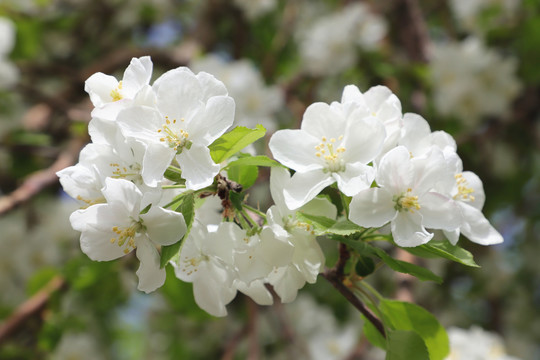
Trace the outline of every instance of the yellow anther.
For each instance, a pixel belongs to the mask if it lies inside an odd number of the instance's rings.
[[[319,152],[317,152],[316,155],[317,157],[321,157],[321,153]]]
[[[123,97],[120,92],[120,91],[122,88],[122,81],[120,81],[117,87],[110,92],[110,96],[111,96],[113,102],[121,100]]]
[[[343,140],[343,135],[340,135],[338,138],[338,140],[341,140],[339,141]]]
[[[327,139],[324,135],[322,138],[323,143],[324,142],[328,141],[327,140]]]
[[[455,177],[457,185],[457,190],[458,190],[457,194],[452,197],[456,200],[469,201],[475,201],[475,196],[471,195],[474,191],[475,190],[467,186],[468,184],[467,180],[464,178],[462,173],[459,173],[455,175]]]
[[[330,142],[335,143],[336,139],[335,138],[331,138],[330,141]]]

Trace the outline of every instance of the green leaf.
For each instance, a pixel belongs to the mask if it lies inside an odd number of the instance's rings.
[[[195,194],[192,192],[188,192],[183,198],[181,203],[179,205],[175,210],[176,211],[182,213],[187,227],[186,233],[184,235],[179,241],[171,245],[161,247],[161,252],[160,267],[162,268],[172,259],[177,256],[179,252],[184,239],[188,236],[192,226],[195,215]]]
[[[442,283],[442,278],[441,278],[429,270],[420,266],[410,263],[395,259],[390,256],[383,250],[368,244],[363,241],[350,239],[339,237],[334,237],[334,239],[344,243],[352,248],[360,254],[375,256],[379,258],[391,268],[396,271],[412,275],[423,281],[434,281],[438,283]]]
[[[262,125],[258,124],[255,129],[251,129],[244,127],[237,127],[214,141],[209,147],[211,156],[214,162],[218,164],[229,158],[236,153],[265,135],[266,131]]]
[[[363,333],[371,344],[385,350],[387,345],[386,340],[373,324],[362,315],[362,317],[364,324],[363,329]]]
[[[244,166],[252,166],[275,167],[286,167],[278,162],[267,157],[267,156],[260,155],[258,156],[247,156],[231,162],[226,166],[226,170],[233,167]]]
[[[386,360],[435,360],[430,357],[426,345],[420,336],[413,331],[401,330],[387,331],[387,351]]]
[[[299,211],[300,212],[296,212],[296,216],[299,221],[305,222],[313,226],[314,230],[317,235],[321,235],[327,233],[328,229],[332,227],[336,222],[335,220],[322,216],[313,215],[304,213]]]
[[[383,314],[385,319],[385,324],[395,330],[405,330],[412,331],[421,337],[429,353],[429,357],[420,357],[416,355],[403,358],[404,359],[418,359],[443,360],[449,354],[449,341],[445,330],[433,315],[423,308],[412,303],[383,299],[378,307]],[[404,351],[408,349],[401,349],[399,343],[393,343],[392,336],[392,332],[388,331],[387,335],[388,339],[387,347],[389,355],[394,350]],[[416,349],[418,341],[410,339]],[[399,335],[396,339],[401,339],[403,335]],[[401,359],[399,356],[391,359]],[[420,351],[420,349],[415,350]]]
[[[165,178],[176,183],[184,182],[185,181],[181,176],[181,172],[176,171],[170,168],[169,168],[165,171],[164,176]]]
[[[332,234],[344,236],[347,236],[364,231],[365,229],[357,225],[346,219],[337,222],[333,225],[327,230],[327,233]]]
[[[475,262],[471,253],[461,247],[452,245],[447,241],[443,242],[433,242],[412,248],[402,248],[417,256],[428,258],[435,257],[441,257],[472,267],[480,267]]]
[[[258,166],[245,165],[247,166],[235,166],[228,169],[227,174],[228,178],[242,185],[244,190],[249,188],[256,182],[258,175]]]

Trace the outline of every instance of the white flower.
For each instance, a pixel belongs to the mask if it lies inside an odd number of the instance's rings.
[[[480,39],[470,37],[459,43],[440,43],[433,46],[431,54],[431,75],[434,91],[434,101],[436,109],[442,114],[455,116],[466,126],[473,127],[477,125],[484,116],[501,116],[507,113],[512,101],[519,92],[521,85],[516,75],[518,63],[516,59],[511,57],[503,57],[493,50],[486,47]]]
[[[337,182],[338,187],[346,196],[351,196],[370,186],[374,177],[374,170],[368,163],[375,159],[381,150],[385,136],[384,125],[374,117],[366,116],[366,108],[356,103],[346,103],[342,104],[335,102],[330,105],[323,103],[315,103],[309,106],[305,112],[300,130],[281,130],[276,132],[270,140],[269,146],[276,160],[296,171],[290,183],[285,189],[285,201],[290,209],[296,209],[315,197],[325,187]]]
[[[308,224],[299,222],[295,216],[295,212],[288,209],[285,202],[282,190],[291,179],[288,170],[281,168],[272,168],[270,180],[271,193],[275,203],[267,212],[268,225],[272,229],[274,236],[290,243],[294,248],[291,261],[284,266],[277,266],[268,276],[268,282],[273,285],[274,289],[284,303],[293,301],[296,297],[298,290],[303,287],[306,282],[315,283],[317,277],[324,267],[325,257]],[[335,218],[338,210],[328,200],[315,198],[298,210],[311,214]]]
[[[181,280],[193,283],[193,290],[195,301],[202,309],[215,316],[223,316],[227,315],[226,305],[236,296],[236,288],[232,286],[234,280],[236,276],[233,264],[233,250],[238,236],[243,236],[241,231],[234,223],[223,223],[213,232],[209,232],[205,226],[195,222],[187,238],[182,245],[179,258],[171,263],[175,269],[175,275]]]
[[[438,131],[432,132],[428,123],[422,116],[411,113],[406,113],[403,118],[403,126],[400,138],[397,144],[405,146],[413,157],[425,156],[431,151],[433,147],[437,147],[444,153],[445,157],[451,157],[456,156],[457,144],[451,135],[443,131]]]
[[[283,94],[281,89],[276,86],[266,86],[260,73],[251,61],[246,59],[230,62],[226,62],[221,58],[215,55],[208,55],[192,62],[191,67],[195,72],[200,71],[205,71],[212,74],[222,81],[236,104],[235,121],[234,125],[246,126],[251,128],[261,123],[268,131],[273,131],[276,127],[276,121],[272,118],[272,114],[278,111],[283,106]]]
[[[12,51],[15,41],[15,27],[12,21],[4,17],[0,17],[0,89],[9,88],[17,82],[19,77],[19,70],[14,64],[7,59],[8,54]]]
[[[188,189],[200,189],[210,185],[220,169],[219,164],[215,164],[210,156],[208,146],[230,127],[234,119],[234,100],[228,96],[223,84],[211,75],[203,72],[195,75],[187,68],[177,68],[162,75],[153,85],[157,98],[155,107],[138,106],[125,109],[118,114],[118,123],[125,136],[139,139],[147,145],[142,167],[150,167],[157,172],[164,171],[175,157],[178,162]]]
[[[468,330],[452,327],[447,330],[450,343],[450,355],[445,359],[450,360],[465,360],[478,359],[501,360],[520,360],[517,358],[507,355],[503,341],[497,334],[486,331],[478,327],[474,326]]]
[[[114,77],[100,72],[94,74],[87,79],[85,83],[85,90],[89,95],[94,106],[99,108],[111,103],[123,100],[133,100],[137,94],[144,86],[149,84],[152,73],[153,65],[149,56],[138,58],[133,58],[124,73],[123,79],[119,81]]]
[[[354,196],[350,205],[350,220],[361,226],[370,227],[380,227],[391,221],[391,229],[394,240],[399,246],[409,247],[421,245],[431,240],[434,235],[426,231],[425,227],[437,229],[454,230],[460,226],[461,218],[458,208],[451,199],[433,190],[450,188],[452,181],[452,174],[451,169],[447,164],[440,149],[434,148],[427,158],[411,158],[408,149],[400,145],[389,152],[382,158],[377,171],[376,182],[379,187],[367,189]]]
[[[483,189],[482,182],[478,176],[472,172],[467,171],[463,172],[461,161],[458,161],[456,166],[455,179],[454,185],[450,194],[458,206],[461,212],[463,221],[459,229],[452,231],[443,231],[451,243],[455,245],[459,239],[460,232],[470,240],[481,245],[491,245],[501,243],[505,240],[500,234],[489,222],[481,212],[485,201],[485,194]]]
[[[402,109],[400,101],[394,93],[388,88],[384,86],[376,86],[372,87],[362,94],[356,85],[349,85],[344,88],[341,101],[344,106],[350,109],[349,111],[354,111],[358,108],[363,110],[363,116],[376,119],[382,123],[386,131],[386,136],[382,150],[377,159],[379,160],[387,152],[396,146],[403,126]]]
[[[234,0],[234,3],[243,10],[245,14],[248,19],[253,20],[271,11],[275,8],[277,4],[276,0]]]
[[[368,7],[363,4],[356,3],[347,6],[339,11],[323,17],[310,24],[299,36],[299,49],[303,67],[309,74],[320,76],[337,74],[354,65],[358,56],[357,46],[369,50],[375,49],[386,34],[386,24],[383,19],[371,12]]]
[[[94,205],[82,210],[75,211],[70,218],[73,229],[81,232],[81,250],[93,260],[104,261],[112,260],[127,254],[136,248],[136,254],[141,263],[137,273],[139,280],[138,288],[146,292],[150,292],[161,286],[165,280],[165,270],[160,268],[160,256],[156,247],[160,245],[170,245],[180,240],[186,231],[186,227],[182,214],[152,205],[146,213],[141,213],[149,204],[134,184],[126,180],[107,178],[105,182],[105,187],[102,191],[107,203]]]
[[[453,14],[462,28],[477,33],[482,33],[483,28],[495,25],[504,25],[504,21],[512,20],[515,16],[522,0],[451,0],[449,4]],[[485,14],[486,10],[491,11],[487,23]]]

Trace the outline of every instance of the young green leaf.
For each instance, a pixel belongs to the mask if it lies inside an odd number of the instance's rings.
[[[242,185],[244,190],[249,188],[256,182],[258,175],[258,166],[245,165],[247,166],[236,166],[229,168],[227,174],[229,179],[234,181]]]
[[[214,162],[218,164],[222,162],[265,135],[266,131],[262,125],[258,124],[255,129],[251,129],[239,126],[215,140],[209,147],[211,156]]]
[[[444,258],[472,267],[480,267],[475,262],[471,253],[461,247],[452,245],[447,241],[443,242],[432,242],[417,247],[409,248],[402,248],[414,255],[427,258],[438,257]]]
[[[386,360],[434,360],[430,355],[422,338],[418,334],[413,331],[401,330],[392,330],[387,332],[387,351]]]
[[[224,169],[229,169],[234,167],[243,166],[252,166],[275,167],[285,167],[278,162],[267,157],[267,156],[260,155],[258,156],[248,156],[242,157],[229,163]]]
[[[160,265],[162,269],[171,259],[177,256],[179,252],[184,239],[188,236],[192,226],[195,215],[195,196],[193,192],[189,192],[183,197],[182,201],[175,210],[183,214],[187,229],[182,239],[174,244],[161,247],[161,254]]]
[[[396,271],[412,275],[423,281],[429,280],[430,281],[434,281],[438,283],[442,283],[442,278],[441,278],[429,270],[414,264],[395,259],[388,255],[384,250],[370,245],[362,241],[339,237],[332,237],[335,239],[346,244],[362,255],[369,255],[378,257],[391,268]]]
[[[385,320],[385,324],[395,330],[402,330],[411,331],[419,335],[428,351],[430,355],[425,359],[436,360],[443,360],[449,354],[449,341],[445,330],[433,315],[423,308],[412,303],[383,299],[379,305],[379,309],[383,313]],[[389,353],[393,350],[398,350],[399,346],[392,341],[391,331],[388,331],[387,338],[391,341],[386,345]],[[414,356],[403,359],[421,359],[422,357]],[[397,357],[394,359],[401,359]]]

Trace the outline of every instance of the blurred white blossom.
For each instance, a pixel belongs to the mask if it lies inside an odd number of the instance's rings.
[[[503,341],[497,334],[486,331],[474,325],[468,330],[452,327],[447,330],[450,342],[450,354],[445,360],[518,360],[518,358],[507,355]]]
[[[303,66],[308,73],[319,76],[324,75],[334,75],[355,64],[358,54],[357,47],[366,50],[375,50],[387,33],[387,25],[383,18],[375,14],[364,3],[355,3],[345,7],[339,11],[318,19],[304,29],[300,29],[298,37],[300,55]]]
[[[441,114],[455,116],[466,126],[475,127],[484,116],[503,116],[509,109],[512,101],[519,92],[521,85],[516,76],[517,64],[517,59],[509,56],[503,57],[494,50],[486,47],[479,38],[470,37],[460,43],[439,43],[434,45],[431,52],[431,77],[433,85],[435,106]]]
[[[217,78],[224,83],[231,97],[235,100],[236,107],[235,120],[234,125],[246,126],[251,128],[261,123],[267,130],[272,131],[276,129],[277,125],[273,115],[283,107],[284,100],[284,96],[280,88],[276,86],[266,86],[260,73],[253,63],[246,59],[228,62],[215,55],[208,55],[192,62],[191,67],[194,72],[204,71],[212,74]]]
[[[239,7],[245,14],[249,20],[254,20],[259,17],[271,11],[275,8],[277,4],[277,0],[234,0],[235,5]]]
[[[12,21],[4,17],[0,17],[0,90],[11,87],[18,81],[19,75],[19,70],[8,58],[9,53],[12,51],[15,43],[15,26]]]
[[[491,24],[486,24],[486,21],[482,21],[482,15],[484,15],[491,10],[495,10],[496,14],[492,20],[496,23],[500,23],[513,18],[518,10],[521,0],[451,0],[449,3],[451,9],[460,27],[466,30],[476,33],[481,32],[483,26]]]

